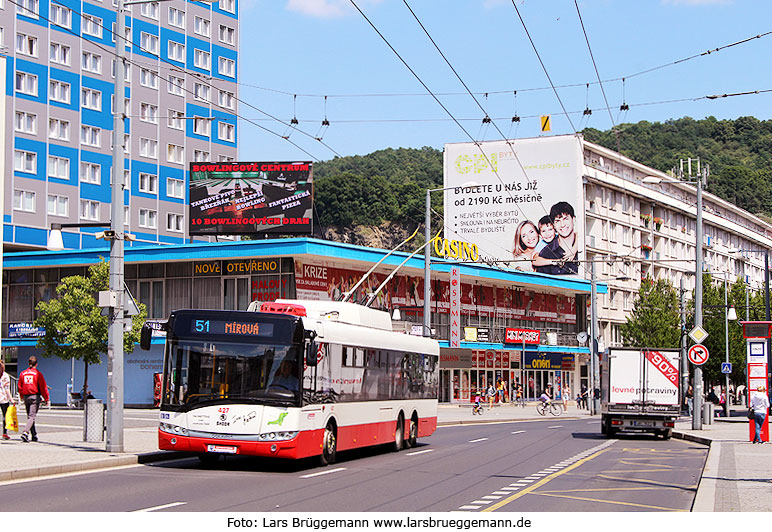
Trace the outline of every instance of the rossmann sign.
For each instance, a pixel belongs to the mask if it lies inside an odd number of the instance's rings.
[[[540,331],[538,330],[507,328],[505,336],[505,343],[517,343],[521,344],[523,343],[531,345],[538,345],[540,342]]]

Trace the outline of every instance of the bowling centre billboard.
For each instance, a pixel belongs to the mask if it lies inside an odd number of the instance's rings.
[[[554,275],[575,275],[584,270],[579,263],[584,257],[584,206],[582,184],[583,157],[580,139],[574,136],[549,137],[475,143],[453,143],[445,145],[444,163],[444,203],[446,240],[463,242],[476,246],[482,262],[496,261],[499,266]]]
[[[198,162],[190,164],[189,213],[189,235],[280,234],[312,234],[313,183],[311,162],[247,162],[207,163]]]

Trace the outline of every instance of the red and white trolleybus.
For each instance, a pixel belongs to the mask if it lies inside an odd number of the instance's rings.
[[[414,445],[417,438],[433,434],[437,423],[439,344],[432,339],[392,332],[390,314],[353,303],[318,301],[282,300],[261,304],[258,311],[173,310],[167,322],[159,432],[159,449],[196,452],[204,463],[215,460],[225,453],[287,458],[319,457],[323,464],[334,462],[338,451],[389,443],[396,450]],[[142,348],[150,348],[150,329],[143,330]]]

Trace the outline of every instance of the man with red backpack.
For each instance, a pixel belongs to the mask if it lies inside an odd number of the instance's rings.
[[[25,428],[21,435],[22,442],[29,442],[31,433],[31,441],[38,441],[35,420],[37,412],[41,404],[42,397],[42,404],[48,403],[49,397],[47,386],[43,375],[36,367],[38,359],[34,356],[30,356],[28,363],[29,367],[20,373],[18,377],[18,391],[21,398],[24,403],[27,415],[27,420]]]

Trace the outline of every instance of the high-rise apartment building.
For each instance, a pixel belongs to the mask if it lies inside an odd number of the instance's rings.
[[[44,248],[51,223],[109,222],[110,217],[112,158],[116,1],[30,0],[0,0],[0,45],[7,55],[4,190],[4,244],[7,251]],[[142,243],[181,243],[187,239],[188,162],[236,160],[237,148],[238,0],[222,0],[212,3],[173,0],[135,4],[126,9],[126,161],[118,176],[125,186],[125,226]],[[77,228],[63,231],[65,248],[105,246],[92,235],[99,229]]]

